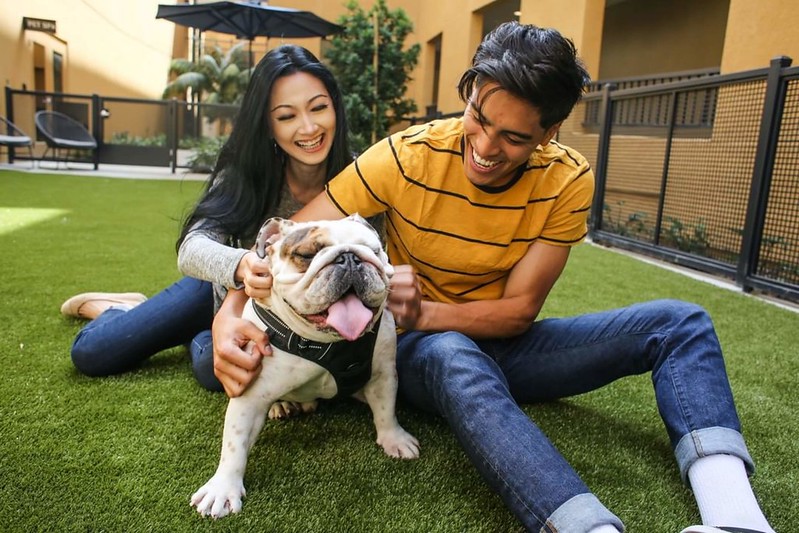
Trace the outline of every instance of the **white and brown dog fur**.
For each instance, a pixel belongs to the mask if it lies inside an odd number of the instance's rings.
[[[268,258],[273,281],[271,296],[254,302],[281,319],[290,330],[308,340],[326,343],[354,340],[374,328],[378,328],[368,381],[354,396],[368,403],[371,409],[377,434],[377,442],[390,457],[411,459],[419,456],[419,442],[398,424],[395,414],[397,379],[395,364],[396,338],[394,319],[386,306],[389,279],[393,272],[376,232],[361,216],[353,215],[342,220],[296,223],[281,219],[270,219],[262,228],[256,245],[260,256]],[[214,476],[191,497],[191,504],[201,514],[218,518],[241,510],[245,490],[243,482],[249,451],[261,431],[268,411],[275,406],[270,416],[282,416],[286,401],[303,404],[303,410],[312,410],[318,398],[332,398],[338,391],[336,380],[326,369],[316,363],[278,349],[273,346],[273,356],[264,357],[261,373],[241,396],[230,399],[226,414],[220,462]],[[250,300],[245,307],[243,316],[261,327],[265,325]],[[361,316],[360,323],[341,325],[341,321],[355,320],[349,314]],[[371,313],[364,316],[363,306]]]

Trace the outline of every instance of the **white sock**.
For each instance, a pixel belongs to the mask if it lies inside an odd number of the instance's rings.
[[[587,533],[619,533],[619,530],[614,526],[609,524],[605,524],[592,529]]]
[[[689,468],[688,476],[700,513],[704,525],[715,526],[729,526],[754,529],[766,533],[774,533],[763,513],[754,495],[742,460],[732,455],[718,454],[700,458]]]

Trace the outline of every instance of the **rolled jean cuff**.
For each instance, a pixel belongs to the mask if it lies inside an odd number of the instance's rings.
[[[548,519],[545,526],[540,529],[541,533],[552,532],[589,531],[601,525],[612,524],[620,531],[624,531],[624,526],[620,519],[608,510],[599,500],[596,496],[590,493],[583,493],[573,497],[556,509]]]
[[[695,461],[702,457],[719,454],[726,454],[740,458],[744,463],[748,474],[752,475],[755,470],[754,463],[747,449],[742,436],[738,431],[723,427],[711,427],[690,432],[682,437],[675,448],[675,454],[683,482],[688,484],[688,471]]]

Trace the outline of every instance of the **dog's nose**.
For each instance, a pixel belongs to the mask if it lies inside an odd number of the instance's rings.
[[[354,252],[343,252],[337,257],[335,262],[336,264],[349,269],[356,267],[361,264],[361,260]]]

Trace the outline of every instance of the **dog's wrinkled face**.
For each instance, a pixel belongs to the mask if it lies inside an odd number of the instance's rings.
[[[385,304],[388,293],[388,282],[393,271],[375,230],[359,215],[352,215],[342,220],[296,223],[275,217],[266,222],[259,233],[256,249],[261,257],[268,257],[273,280],[271,298],[257,301],[260,305],[270,308],[298,333],[308,333],[308,326],[331,340],[355,340],[375,324]]]

